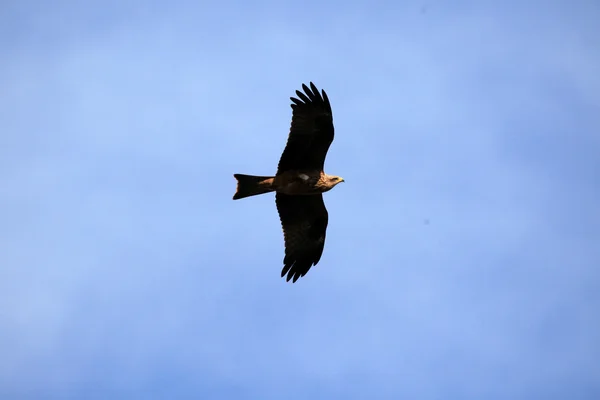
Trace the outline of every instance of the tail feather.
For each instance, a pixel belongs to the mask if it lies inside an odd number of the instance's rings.
[[[233,197],[234,200],[270,192],[274,190],[272,187],[273,181],[273,177],[261,176],[256,176],[240,174],[234,174],[234,176],[237,180],[237,187],[236,192]]]

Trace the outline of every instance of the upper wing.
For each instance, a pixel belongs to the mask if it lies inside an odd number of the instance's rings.
[[[279,161],[277,174],[288,170],[301,169],[314,169],[323,170],[324,162],[328,149],[334,138],[334,130],[331,106],[324,90],[321,95],[315,85],[310,81],[310,89],[304,83],[302,87],[306,94],[296,90],[297,95],[300,99],[291,97],[293,111],[290,131],[286,146]]]
[[[285,249],[284,265],[281,276],[287,275],[287,282],[293,277],[293,282],[307,273],[312,266],[318,263],[323,252],[328,221],[328,213],[323,201],[322,195],[291,196],[280,193],[276,193],[276,203],[284,233]]]

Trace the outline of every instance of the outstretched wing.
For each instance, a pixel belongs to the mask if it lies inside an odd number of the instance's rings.
[[[312,266],[318,263],[323,252],[328,221],[328,213],[321,195],[292,196],[281,193],[276,193],[276,203],[284,234],[285,250],[284,265],[281,276],[287,275],[287,281],[293,278],[293,282],[307,273]]]
[[[331,106],[324,90],[321,95],[315,85],[310,81],[310,88],[303,83],[302,87],[305,93],[296,90],[297,98],[291,97],[293,111],[290,131],[286,145],[279,162],[277,175],[285,171],[297,169],[316,169],[322,171],[327,152],[334,138],[334,130]]]

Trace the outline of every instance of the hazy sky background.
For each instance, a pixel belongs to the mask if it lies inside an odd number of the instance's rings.
[[[0,399],[528,399],[599,399],[600,395],[600,3],[596,1],[498,2],[442,1],[414,2],[292,2],[2,1],[0,14]],[[321,262],[293,286],[280,278],[284,242],[272,194],[233,202],[234,173],[273,174],[286,141],[291,115],[289,97],[309,80],[326,90],[332,102],[336,135],[325,169],[347,180],[324,196],[330,215],[326,246]]]

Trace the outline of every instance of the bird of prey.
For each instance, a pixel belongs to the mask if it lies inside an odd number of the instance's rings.
[[[298,98],[290,97],[292,112],[291,126],[286,145],[278,164],[276,176],[258,176],[239,174],[233,174],[237,181],[237,190],[233,197],[234,200],[270,192],[276,192],[275,199],[284,235],[285,253],[281,277],[287,276],[286,281],[296,282],[299,277],[303,277],[311,267],[319,262],[323,252],[328,222],[328,213],[323,200],[322,193],[326,192],[345,180],[339,176],[329,175],[324,172],[324,163],[327,152],[334,138],[334,130],[331,106],[325,90],[320,92],[311,81],[310,88],[302,84],[304,92],[296,91]]]

